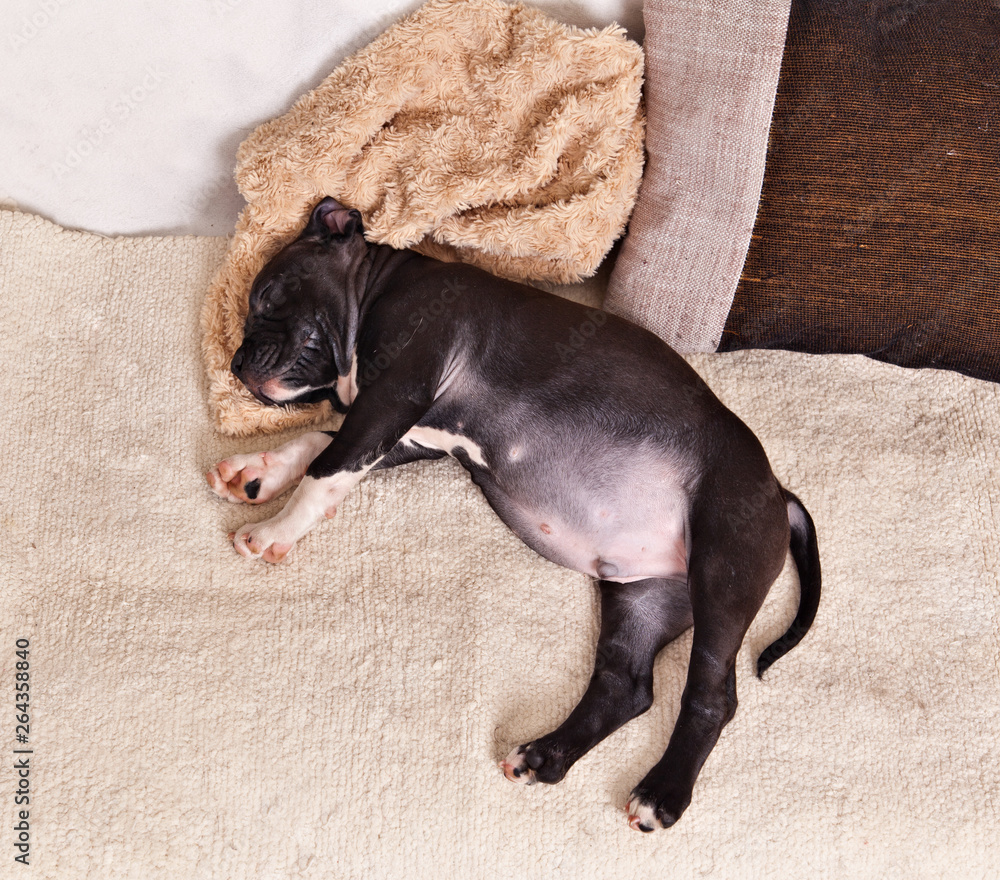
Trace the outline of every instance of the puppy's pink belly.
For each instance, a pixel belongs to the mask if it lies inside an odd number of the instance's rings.
[[[687,553],[682,520],[672,517],[652,529],[648,526],[619,531],[609,529],[581,530],[562,524],[554,517],[540,520],[529,544],[545,557],[564,566],[588,575],[611,581],[625,583],[648,578],[684,578],[687,571]]]
[[[505,523],[532,549],[557,564],[604,580],[627,582],[648,578],[687,578],[687,520],[690,493],[683,468],[666,460],[663,451],[642,446],[623,450],[609,445],[602,453],[593,443],[536,461],[504,462],[502,467],[478,476],[477,482]],[[496,453],[487,450],[486,460],[496,459]],[[521,453],[530,457],[528,446]]]

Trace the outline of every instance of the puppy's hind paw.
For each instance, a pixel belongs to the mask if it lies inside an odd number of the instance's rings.
[[[680,817],[689,802],[689,798],[671,809],[669,805],[670,797],[659,801],[635,790],[626,805],[626,809],[629,825],[632,829],[645,832],[668,828],[675,824]]]
[[[532,785],[537,781],[534,770],[528,764],[525,746],[519,746],[512,751],[499,765],[507,779],[518,784]]]
[[[626,809],[629,826],[634,830],[646,832],[651,832],[659,828],[663,827],[657,817],[655,807],[647,801],[638,796],[633,795],[626,805]]]
[[[548,737],[543,738],[515,748],[500,765],[505,775],[509,780],[522,784],[533,784],[537,782],[555,784],[562,780],[573,762],[568,756],[563,744]]]

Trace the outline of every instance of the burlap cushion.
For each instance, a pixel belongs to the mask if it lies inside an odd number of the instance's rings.
[[[753,227],[764,169],[768,134],[785,37],[790,0],[647,0],[643,9],[646,29],[647,166],[626,239],[611,276],[606,302],[607,308],[657,333],[680,351],[711,351],[716,349],[739,279]]]

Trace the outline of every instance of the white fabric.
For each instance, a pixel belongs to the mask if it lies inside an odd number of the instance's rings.
[[[658,659],[654,707],[585,757],[557,787],[512,785],[495,765],[513,746],[560,724],[587,684],[597,630],[595,592],[588,579],[539,559],[502,525],[456,462],[422,463],[368,476],[335,518],[306,538],[283,566],[249,562],[234,553],[225,534],[248,520],[272,516],[282,502],[248,510],[213,497],[202,475],[218,458],[284,441],[222,438],[212,429],[198,343],[198,309],[227,243],[222,238],[117,239],[63,231],[34,217],[0,211],[0,365],[2,369],[0,619],[6,757],[0,764],[0,877],[53,878],[405,878],[816,877],[992,877],[999,860],[1000,585],[998,579],[1000,387],[942,371],[910,372],[864,359],[755,352],[692,359],[718,394],[757,431],[780,478],[807,503],[818,525],[825,581],[818,619],[804,642],[757,682],[751,663],[792,618],[798,591],[787,567],[755,623],[738,661],[740,708],[705,765],[691,806],[676,828],[647,836],[628,830],[622,810],[630,789],[663,752],[678,707],[691,640],[685,634]],[[31,639],[32,868],[14,866],[13,665],[15,638]]]
[[[283,114],[300,95],[319,84],[341,60],[420,5],[420,0],[183,0],[145,0],[141,3],[67,0],[22,0],[0,4],[0,202],[11,201],[65,225],[111,234],[156,232],[230,234],[243,204],[233,178],[237,146],[261,122]],[[600,28],[617,21],[638,41],[642,39],[641,0],[538,0],[532,3],[567,24]]]

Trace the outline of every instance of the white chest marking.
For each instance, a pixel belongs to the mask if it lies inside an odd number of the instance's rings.
[[[471,460],[484,468],[488,467],[481,448],[469,438],[440,429],[418,426],[410,429],[402,438],[400,442],[418,445],[429,449],[443,451],[453,456],[456,449],[463,449]]]
[[[338,376],[336,383],[336,390],[339,398],[345,405],[350,406],[356,398],[358,392],[358,388],[356,379],[357,373],[357,358],[355,354],[352,358],[351,368],[348,376]]]

